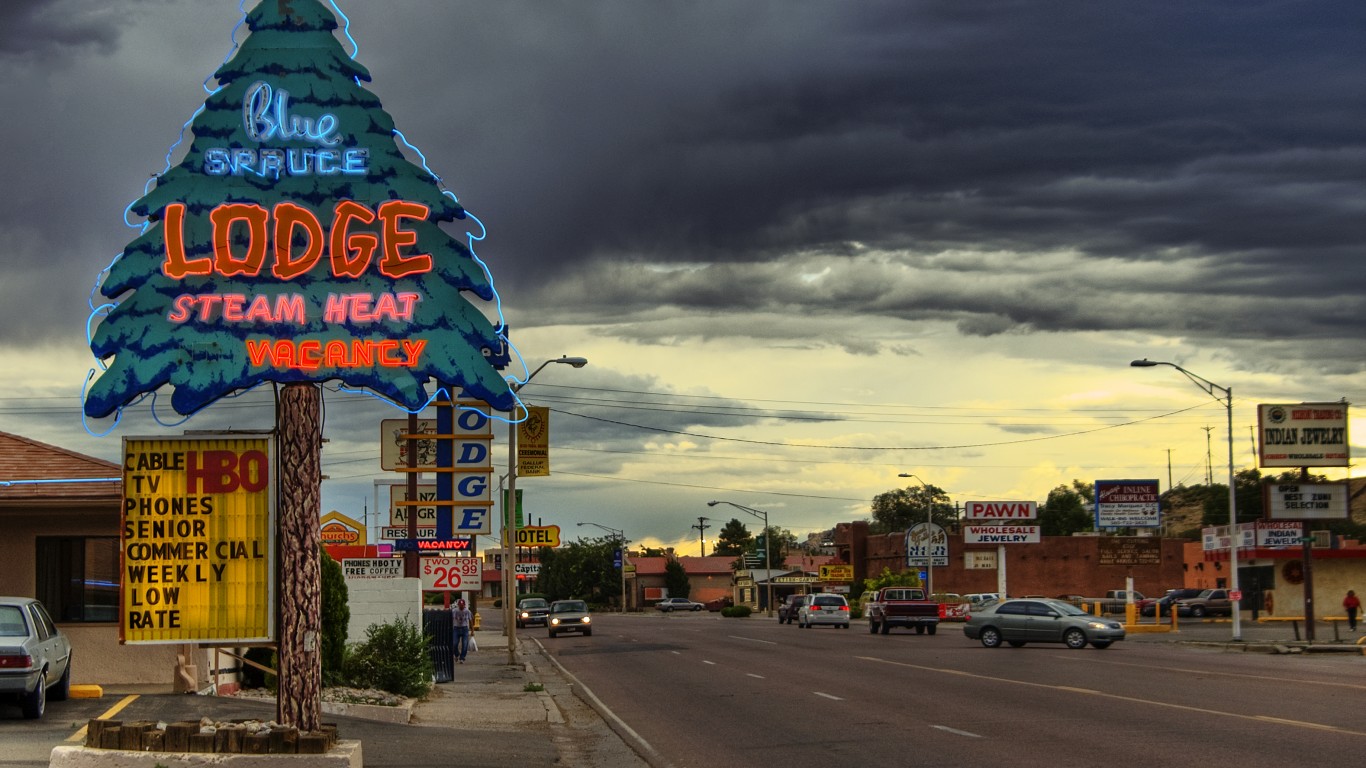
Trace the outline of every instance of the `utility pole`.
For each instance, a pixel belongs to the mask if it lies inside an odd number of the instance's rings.
[[[1210,437],[1213,427],[1211,426],[1206,426],[1201,428],[1207,433],[1207,448],[1206,471],[1205,483],[1208,487],[1213,484],[1211,444]]]
[[[700,556],[705,557],[705,538],[704,533],[706,529],[710,527],[706,523],[709,518],[700,515],[698,519],[699,523],[690,527],[699,530]]]

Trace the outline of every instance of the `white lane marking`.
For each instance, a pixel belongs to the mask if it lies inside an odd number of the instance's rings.
[[[1094,690],[1012,679],[958,670],[940,668],[894,661],[877,657],[855,656],[857,659],[924,671],[953,675],[1016,685],[1024,687],[1054,690],[1170,709],[1226,717],[1233,719],[1275,723],[1354,735],[1366,735],[1366,732],[1328,725],[1270,718],[1263,715],[1249,715],[1227,711],[1172,703]]]
[[[931,725],[932,728],[958,735],[973,738],[982,738],[981,735],[966,731],[942,725]]]
[[[703,660],[704,665],[705,664],[712,665],[716,665],[716,662],[707,660]]]
[[[682,655],[680,651],[674,650],[670,652],[675,655]]]
[[[817,691],[813,694],[832,700],[837,701],[842,701],[845,699],[833,695]]]
[[[774,641],[764,640],[740,636],[730,635],[729,638],[739,640],[772,645],[778,645],[778,643]]]
[[[747,676],[758,679],[766,679],[764,676],[753,673],[747,673]]]

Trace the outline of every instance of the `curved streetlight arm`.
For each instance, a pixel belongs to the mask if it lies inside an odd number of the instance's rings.
[[[933,492],[928,484],[923,479],[912,473],[899,473],[897,477],[914,479],[921,483],[927,493],[926,498],[926,518],[927,534],[932,536],[933,526]],[[932,594],[933,574],[933,554],[931,550],[931,546],[927,543],[926,572],[927,579],[925,586],[926,594]]]
[[[1130,363],[1131,367],[1145,367],[1168,366],[1173,368],[1180,372],[1200,388],[1216,399],[1220,399],[1221,395],[1216,393],[1222,393],[1222,398],[1231,400],[1231,388],[1224,387],[1214,383],[1174,363],[1162,361],[1153,361],[1146,359],[1135,360]]]
[[[508,665],[516,665],[517,647],[514,608],[517,587],[513,572],[517,563],[517,553],[516,540],[517,524],[516,516],[512,509],[516,503],[516,482],[518,478],[517,451],[517,409],[526,410],[520,400],[514,397],[515,403],[509,413],[508,426],[508,456],[507,493],[502,496],[503,512],[503,524],[506,552],[502,577],[504,610],[505,632],[508,639]],[[510,389],[515,395],[537,374],[550,364],[566,364],[577,369],[587,365],[588,359],[581,357],[562,356],[544,362],[520,382],[510,381]]]
[[[1230,591],[1235,595],[1240,595],[1238,568],[1238,550],[1240,535],[1238,528],[1234,460],[1233,413],[1233,396],[1231,387],[1223,387],[1193,373],[1174,363],[1163,361],[1153,361],[1145,359],[1131,361],[1131,367],[1145,367],[1168,366],[1180,372],[1201,389],[1225,406],[1227,418],[1228,448],[1228,496],[1230,541],[1229,556],[1230,573],[1229,580]],[[1232,641],[1241,641],[1241,599],[1237,596],[1232,600],[1231,613]],[[1222,400],[1215,391],[1224,393]]]
[[[576,525],[581,527],[587,525],[594,526],[608,532],[618,538],[625,542],[624,529],[617,529],[601,524],[594,522],[578,522]]]
[[[773,593],[771,561],[771,542],[769,532],[769,521],[767,512],[728,501],[718,500],[711,500],[707,504],[710,508],[720,504],[725,504],[744,511],[763,520],[764,528],[765,562],[765,580],[767,587],[768,602],[767,613],[771,618],[774,612],[773,603]]]

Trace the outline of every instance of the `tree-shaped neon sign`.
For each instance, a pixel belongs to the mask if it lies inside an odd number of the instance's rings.
[[[215,74],[218,85],[189,124],[194,136],[182,161],[158,178],[153,188],[129,208],[148,223],[108,269],[98,290],[108,300],[90,340],[93,354],[109,364],[86,392],[85,413],[94,419],[109,416],[139,397],[170,384],[173,410],[188,415],[223,396],[264,382],[297,383],[335,380],[372,391],[413,412],[433,399],[428,386],[452,385],[500,410],[513,410],[515,395],[487,357],[507,340],[467,297],[497,301],[490,273],[465,242],[439,227],[467,214],[430,172],[407,161],[397,142],[393,121],[375,95],[360,85],[371,77],[333,35],[337,17],[318,0],[267,0],[246,15],[249,36]]]

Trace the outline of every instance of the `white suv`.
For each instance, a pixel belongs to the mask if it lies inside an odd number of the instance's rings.
[[[850,609],[847,601],[842,595],[830,593],[821,593],[813,595],[799,607],[797,618],[799,626],[803,628],[809,628],[814,625],[821,624],[828,624],[847,629],[850,625]]]

